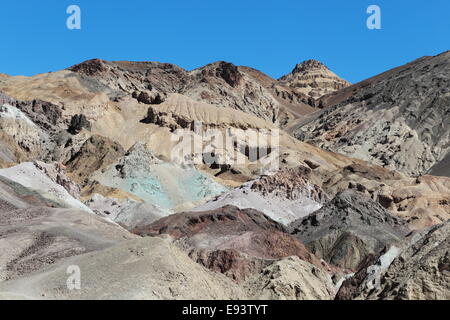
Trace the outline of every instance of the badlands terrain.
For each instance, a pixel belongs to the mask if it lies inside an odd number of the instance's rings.
[[[424,57],[356,84],[346,82],[320,62],[313,59],[297,64],[290,73],[276,80],[258,70],[221,61],[190,71],[168,63],[90,60],[63,70],[28,77],[0,74],[0,299],[281,299],[314,300],[383,299],[450,299],[450,92],[450,51],[433,57]],[[80,270],[80,288],[68,287],[68,271],[75,266]],[[225,146],[222,137],[231,139]]]

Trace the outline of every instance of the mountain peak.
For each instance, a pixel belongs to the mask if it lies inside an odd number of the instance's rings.
[[[350,85],[350,83],[339,77],[320,61],[313,59],[309,59],[296,65],[292,72],[280,78],[279,81],[284,85],[292,88],[299,92],[308,96],[314,99],[317,99],[325,95],[342,89]]]
[[[100,74],[106,71],[107,70],[105,66],[106,62],[106,61],[96,58],[94,59],[90,59],[75,65],[68,68],[68,70],[78,73],[90,76],[92,76]]]
[[[293,69],[291,73],[294,74],[302,72],[308,72],[308,71],[321,69],[330,70],[323,63],[317,60],[313,59],[309,59],[302,62],[296,65],[294,69]]]

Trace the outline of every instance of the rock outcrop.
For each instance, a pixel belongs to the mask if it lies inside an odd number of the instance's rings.
[[[226,205],[233,205],[242,209],[251,208],[258,210],[278,222],[287,225],[293,221],[307,215],[320,208],[329,198],[327,194],[317,185],[313,181],[314,179],[310,169],[301,165],[300,167],[281,170],[271,175],[264,175],[254,180],[249,181],[241,186],[219,196],[192,210],[196,211],[200,211],[217,209]]]
[[[402,240],[409,230],[405,227],[406,222],[393,216],[380,205],[362,194],[352,190],[347,190],[336,195],[334,199],[326,204],[319,210],[291,224],[292,234],[302,242],[316,255],[331,264],[355,271],[362,261],[370,254],[378,254],[385,247]]]
[[[72,134],[75,135],[79,133],[83,128],[85,128],[89,130],[91,129],[91,125],[89,121],[84,114],[77,114],[72,117],[67,131]]]
[[[411,233],[403,242],[384,250],[377,256],[371,256],[362,263],[357,273],[344,281],[336,296],[338,300],[361,299],[402,300],[448,300],[450,284],[448,251],[449,243],[449,221],[442,224]]]
[[[94,135],[85,141],[77,153],[76,153],[67,161],[66,165],[68,170],[74,179],[82,184],[86,184],[90,175],[98,169],[106,167],[114,162],[126,152],[121,145],[105,137]]]
[[[47,156],[56,145],[55,136],[57,132],[63,129],[66,125],[62,115],[62,111],[59,106],[48,102],[37,99],[29,101],[16,100],[0,92],[0,134],[1,138],[0,147],[0,164],[13,164],[25,161],[32,161],[46,158]]]
[[[408,177],[398,172],[360,162],[356,162],[338,170],[325,173],[320,177],[323,182],[321,188],[331,196],[348,189],[352,189],[363,193],[374,201],[379,203],[392,214],[407,221],[410,229],[419,229],[442,223],[450,218],[450,178],[445,177],[427,176],[416,178],[412,177]]]
[[[272,300],[332,300],[335,294],[331,278],[326,272],[295,256],[291,256],[275,262],[263,269],[261,273],[248,280],[244,285],[248,292],[251,299]]]
[[[46,163],[39,161],[34,161],[33,163],[35,167],[43,172],[54,182],[66,189],[68,193],[76,199],[80,198],[81,189],[79,185],[70,179],[67,174],[65,166],[59,163]]]
[[[36,159],[41,155],[46,152],[50,138],[50,134],[36,124],[23,112],[15,106],[7,104],[4,104],[0,106],[0,133],[2,137],[0,144],[0,157],[4,162],[17,163],[23,161]]]
[[[196,121],[202,124],[205,129],[210,128],[234,128],[246,130],[247,129],[268,129],[275,128],[268,123],[250,114],[224,107],[220,109],[210,104],[199,102],[179,94],[170,94],[165,102],[159,105],[149,107],[147,117],[142,120],[143,122],[156,124],[156,125],[170,128],[172,131],[178,129],[190,129],[194,127],[194,122]]]
[[[328,270],[328,266],[308,251],[303,244],[288,234],[284,226],[274,221],[260,212],[252,209],[239,209],[233,206],[226,206],[212,211],[179,213],[161,219],[148,226],[135,229],[134,233],[145,236],[155,236],[163,234],[167,234],[176,240],[177,245],[185,251],[195,261],[211,269],[225,274],[240,283],[253,274],[257,274],[265,267],[272,263],[274,259],[279,259],[291,256],[296,256],[314,265],[319,269]]]
[[[450,242],[450,222],[448,222],[433,227],[418,240],[414,239],[393,261],[385,273],[381,275],[378,286],[374,286],[373,290],[364,290],[359,298],[369,299],[398,300],[446,300],[450,299],[450,256],[449,252]]]

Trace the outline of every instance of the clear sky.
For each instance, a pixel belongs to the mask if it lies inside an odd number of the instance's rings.
[[[173,63],[187,69],[193,69],[214,61],[223,60],[256,68],[276,78],[291,71],[296,63],[312,58],[322,61],[340,76],[352,82],[356,82],[425,55],[434,55],[450,49],[450,0],[341,0],[239,0],[44,0],[2,0],[0,4],[0,73],[15,75],[28,75],[59,70],[91,58],[112,60],[157,61]],[[369,30],[366,26],[367,15],[366,10],[371,3],[381,7],[382,30]],[[81,8],[81,30],[70,30],[66,28],[67,7],[74,4]]]

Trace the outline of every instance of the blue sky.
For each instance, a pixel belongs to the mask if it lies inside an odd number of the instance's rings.
[[[256,68],[276,78],[291,71],[296,63],[312,58],[322,61],[340,76],[352,82],[356,82],[425,55],[434,55],[450,49],[450,0],[444,0],[348,0],[344,1],[326,0],[278,0],[274,1],[262,0],[166,0],[162,1],[150,0],[77,0],[9,1],[3,0],[0,5],[0,73],[28,75],[62,69],[88,59],[156,61],[173,63],[187,69],[193,69],[214,61],[223,60]],[[382,12],[382,30],[369,30],[366,26],[366,8],[372,4],[380,5]],[[66,26],[66,8],[73,3],[81,7],[82,30],[68,30]]]

